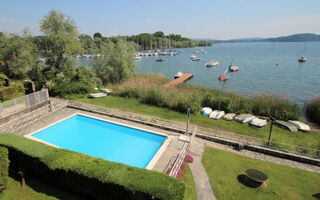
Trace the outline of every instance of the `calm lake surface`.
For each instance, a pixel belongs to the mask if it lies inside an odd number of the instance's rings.
[[[244,96],[250,96],[263,92],[267,92],[277,96],[287,97],[293,102],[297,103],[301,106],[307,101],[312,99],[315,95],[320,94],[320,42],[308,42],[304,54],[307,59],[306,63],[299,63],[298,58],[302,55],[305,43],[303,42],[294,42],[286,43],[282,42],[270,43],[231,43],[217,44],[211,47],[205,47],[187,48],[177,56],[162,56],[166,60],[162,62],[155,62],[160,56],[153,56],[145,57],[141,60],[136,61],[138,66],[137,73],[161,73],[166,77],[173,79],[173,76],[179,71],[186,73],[191,73],[195,76],[187,82],[189,83],[214,88],[222,89],[226,91],[232,91]],[[239,72],[229,73],[231,78],[224,83],[218,82],[218,76],[222,74],[230,64],[233,58],[233,64],[241,67]],[[205,63],[212,59],[217,59],[220,63],[218,67],[206,67]],[[190,60],[190,55],[196,55],[201,59],[199,62]],[[203,49],[209,54],[197,53],[193,51]],[[85,60],[81,60],[81,63],[87,65]]]

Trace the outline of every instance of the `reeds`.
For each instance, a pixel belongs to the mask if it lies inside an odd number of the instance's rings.
[[[198,113],[201,109],[201,107],[210,107],[213,109],[218,109],[238,114],[243,113],[250,113],[256,115],[271,117],[271,116],[282,120],[295,119],[295,120],[300,118],[301,112],[297,104],[292,103],[286,98],[276,97],[266,93],[264,93],[247,98],[231,92],[224,92],[220,90],[186,84],[182,84],[177,87],[164,88],[163,85],[169,81],[169,80],[160,75],[142,74],[144,75],[136,75],[131,79],[118,85],[111,85],[115,95],[124,97],[137,98],[142,103],[167,108],[181,112],[186,112],[187,108],[191,108],[192,113]]]

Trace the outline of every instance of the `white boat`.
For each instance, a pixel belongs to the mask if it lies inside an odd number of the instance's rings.
[[[204,51],[203,54],[208,54],[208,52],[206,51]]]
[[[102,88],[101,91],[107,94],[113,93],[112,92],[112,90],[107,88]]]
[[[90,97],[95,98],[105,97],[107,94],[105,93],[92,93],[91,92]]]
[[[225,115],[225,112],[224,111],[214,110],[214,111],[210,113],[209,118],[216,119],[218,120],[219,119]]]
[[[197,57],[195,58],[190,59],[193,61],[199,61],[201,59]]]
[[[199,51],[194,51],[194,53],[199,53]]]
[[[235,120],[245,124],[246,123],[250,122],[251,121],[256,117],[250,114],[239,114],[241,115],[237,115],[235,118]]]
[[[174,75],[175,80],[176,79],[181,77],[182,75],[183,77],[183,74],[180,70],[178,73]]]
[[[306,62],[307,60],[303,55],[297,60],[300,62]],[[303,49],[303,54],[305,54],[306,46],[306,42],[305,40],[304,51]]]
[[[306,124],[299,121],[295,121],[289,120],[288,122],[292,124],[294,126],[299,130],[307,132],[310,131],[310,126]]]
[[[263,127],[267,125],[267,120],[258,118],[254,118],[250,123],[252,125],[259,127]]]
[[[143,58],[140,56],[135,56],[135,58],[134,56],[135,60],[141,60]]]
[[[216,60],[214,59],[205,64],[206,67],[215,67],[219,65],[219,62]]]
[[[236,66],[230,66],[229,69],[230,72],[234,72],[239,71],[240,67]]]
[[[190,59],[197,58],[197,56],[196,55],[192,55],[191,54]]]
[[[182,48],[180,51],[179,49],[179,52],[183,52]]]
[[[230,121],[234,119],[236,115],[235,113],[230,113],[226,114],[223,118],[226,120]]]
[[[201,114],[204,115],[209,115],[212,111],[213,110],[209,107],[203,107],[201,111]]]
[[[307,59],[303,56],[302,56],[297,60],[300,62],[306,62]]]

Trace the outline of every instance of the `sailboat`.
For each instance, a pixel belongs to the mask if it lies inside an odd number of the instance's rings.
[[[306,62],[307,60],[303,55],[304,55],[306,48],[306,40],[305,42],[305,46],[304,47],[303,54],[298,60],[300,62]]]
[[[227,75],[227,71],[229,70],[225,70],[218,78],[219,81],[226,81],[229,77]]]

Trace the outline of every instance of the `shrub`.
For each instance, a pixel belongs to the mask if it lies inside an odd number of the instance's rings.
[[[0,86],[3,86],[5,81],[6,78],[7,80],[7,76],[5,74],[1,73],[0,74]]]
[[[4,87],[0,87],[0,101],[5,101],[16,98],[20,96],[26,95],[25,94],[25,90],[23,84],[20,82],[18,82],[10,86]]]
[[[82,196],[86,199],[169,199],[183,199],[185,187],[183,183],[164,174],[154,171],[147,170],[116,163],[74,152],[62,149],[54,148],[25,138],[20,136],[5,134],[0,134],[0,145],[8,147],[9,153],[9,158],[11,162],[10,167],[10,172],[14,172],[20,169],[30,176],[37,176],[67,189]]]
[[[7,186],[8,177],[9,161],[8,156],[8,152],[7,148],[3,147],[0,147],[0,192],[2,192]]]
[[[318,96],[314,98],[310,103],[306,104],[306,114],[309,119],[314,122],[318,124],[319,126],[320,124],[320,96]]]
[[[161,90],[159,89],[153,88],[149,88],[147,92],[147,95],[141,98],[141,102],[146,104],[153,105],[161,107],[167,107],[166,99],[165,98]]]

